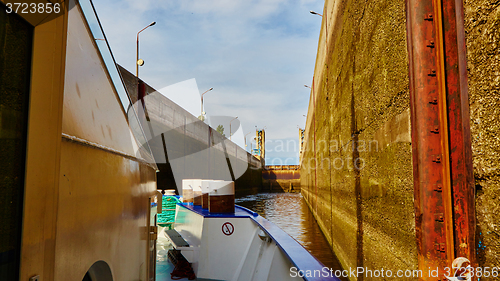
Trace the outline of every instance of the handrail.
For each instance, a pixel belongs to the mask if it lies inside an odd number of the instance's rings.
[[[271,238],[287,257],[296,268],[298,270],[310,272],[319,272],[320,277],[315,275],[311,276],[304,275],[303,279],[307,281],[321,281],[325,280],[336,281],[340,281],[337,277],[331,276],[331,272],[326,272],[328,276],[325,276],[325,266],[296,240],[278,226],[261,216],[253,217],[254,222],[258,224],[262,231]]]
[[[259,214],[247,208],[237,205],[235,205],[235,208],[238,208],[244,211],[249,213],[253,216],[255,217],[259,216]]]

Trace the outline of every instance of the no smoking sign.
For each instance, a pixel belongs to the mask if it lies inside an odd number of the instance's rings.
[[[222,225],[222,231],[224,234],[228,236],[232,235],[234,231],[234,226],[229,222],[227,222]]]

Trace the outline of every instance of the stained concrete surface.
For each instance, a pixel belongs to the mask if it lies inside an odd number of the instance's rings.
[[[407,128],[409,100],[405,20],[405,1],[334,1],[326,0],[325,6],[306,129],[305,148],[301,162],[301,178],[302,192],[313,213],[344,268],[354,267],[415,269],[417,265],[414,223],[411,145]],[[500,208],[498,202],[500,191],[500,73],[500,2],[480,0],[464,0],[472,147],[476,193],[477,245],[479,267],[500,267]],[[356,158],[363,159],[362,169],[356,169]],[[495,280],[484,277],[480,280]],[[377,147],[368,145],[377,143]]]
[[[500,198],[500,62],[500,1],[466,0],[464,4],[465,8],[465,23],[468,69],[469,100],[470,108],[472,147],[476,193],[476,216],[477,224],[476,237],[479,266],[483,268],[488,267],[500,267],[500,207],[498,203]],[[491,277],[484,278],[480,280],[497,280]]]
[[[330,1],[326,0],[323,21],[328,20],[328,27],[322,27],[306,131],[306,142],[301,165],[301,191],[331,246],[345,269],[363,267],[371,269],[412,270],[417,269],[417,255],[415,232],[409,114],[408,65],[406,39],[405,1]],[[356,280],[385,280],[379,277],[360,276]],[[414,278],[396,278],[400,280],[417,280]],[[327,29],[329,36],[325,36]]]

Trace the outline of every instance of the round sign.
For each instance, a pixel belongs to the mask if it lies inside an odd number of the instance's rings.
[[[226,235],[228,236],[233,234],[234,230],[234,226],[229,222],[227,222],[222,225],[222,232]]]

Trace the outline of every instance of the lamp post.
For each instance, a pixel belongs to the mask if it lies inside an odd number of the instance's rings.
[[[253,136],[255,137],[251,138],[251,143],[250,141],[251,149],[250,147],[250,152],[253,156],[252,152],[253,153],[252,145],[252,141],[258,142],[257,141],[257,136]]]
[[[204,121],[203,120],[204,112],[203,108],[204,110],[203,101],[203,95],[208,92],[213,90],[213,87],[209,89],[203,93],[202,92],[201,99],[201,111],[200,120]]]
[[[316,137],[315,132],[316,134],[315,125],[316,121],[315,114],[315,104],[316,102],[314,90],[310,87],[303,85],[311,89],[312,94],[313,110],[312,114],[313,130],[314,140],[313,144],[314,148],[314,157],[316,158],[317,154],[316,153]],[[325,44],[326,54],[328,54],[328,27],[327,14],[325,14]],[[316,197],[317,195],[317,172],[316,170],[317,166],[317,162],[315,168],[314,184],[316,192]],[[323,19],[323,15],[318,13],[311,10],[310,12],[311,14],[321,16]],[[328,90],[328,80],[326,80],[325,85],[326,83],[326,87]],[[314,76],[313,79],[313,84],[312,84],[314,87]]]
[[[139,73],[139,66],[141,66],[145,63],[144,62],[143,60],[139,61],[139,34],[146,29],[151,26],[155,25],[157,23],[154,21],[144,28],[137,33],[136,48],[136,77],[138,77]]]
[[[246,138],[248,134],[252,133],[253,132],[248,132],[250,133],[245,134],[244,138],[245,144],[245,150],[247,146]]]
[[[315,15],[319,15],[319,16],[323,17],[323,15],[318,13],[311,10],[310,9],[310,13]]]
[[[230,123],[230,141],[232,136],[231,122],[238,118],[237,116],[231,120]]]
[[[325,32],[326,36],[325,39],[327,54],[328,52],[328,29],[327,14],[325,14]],[[323,19],[323,15],[318,13],[311,10],[310,11],[311,14],[321,16]],[[305,86],[307,87],[306,84]]]

